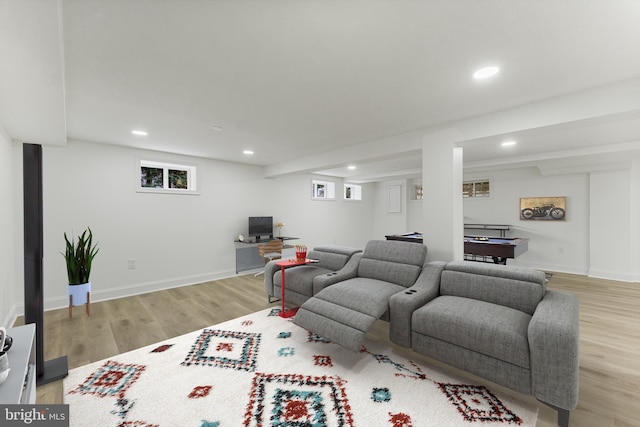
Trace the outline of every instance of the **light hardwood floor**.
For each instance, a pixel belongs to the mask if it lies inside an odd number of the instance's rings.
[[[267,302],[261,276],[246,275],[222,280],[92,304],[91,317],[87,317],[82,307],[75,307],[73,320],[68,320],[68,309],[45,312],[45,360],[67,355],[70,369],[241,316],[278,304]],[[580,397],[578,408],[571,412],[570,425],[574,427],[619,427],[640,426],[640,328],[640,284],[587,278],[583,276],[555,273],[549,283],[549,288],[567,291],[578,295],[581,307],[580,320]],[[487,384],[482,380],[389,343],[387,338],[388,324],[379,320],[369,334],[372,339],[386,341],[393,351],[436,365],[455,374],[465,376],[477,383]],[[556,426],[556,412],[528,396],[520,395],[492,384],[487,385],[517,396],[539,407],[538,427]],[[37,403],[63,403],[62,380],[37,388]],[[16,321],[16,326],[24,322],[21,318]]]

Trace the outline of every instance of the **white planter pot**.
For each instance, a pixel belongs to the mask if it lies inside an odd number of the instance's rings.
[[[68,291],[69,301],[72,301],[72,305],[75,306],[86,304],[88,301],[88,295],[91,291],[91,282],[77,285],[68,285]],[[71,300],[70,296],[73,296],[73,299]]]

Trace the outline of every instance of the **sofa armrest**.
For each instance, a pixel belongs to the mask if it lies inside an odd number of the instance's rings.
[[[411,347],[411,329],[412,315],[414,311],[439,295],[440,280],[440,276],[446,265],[446,262],[434,261],[425,265],[420,275],[413,286],[409,287],[406,291],[399,292],[391,296],[389,301],[390,315],[389,337],[391,341],[398,345],[405,347]]]
[[[532,394],[543,402],[567,410],[573,409],[577,406],[578,396],[579,362],[579,305],[578,298],[573,294],[556,291],[547,291],[544,297],[538,305],[529,325],[528,334],[531,358]]]
[[[317,276],[313,279],[313,295],[315,295],[323,289],[338,282],[353,278],[357,276],[358,266],[359,262],[362,257],[361,253],[354,254],[340,270],[330,273],[324,274]]]
[[[274,287],[273,278],[276,271],[280,270],[280,267],[275,264],[280,261],[280,259],[276,260],[269,261],[265,266],[264,273],[264,283],[265,289],[267,296],[273,297],[277,296],[274,293]]]

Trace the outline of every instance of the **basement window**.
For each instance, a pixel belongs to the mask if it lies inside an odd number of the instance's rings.
[[[139,160],[139,175],[138,192],[145,192],[183,194],[198,194],[196,185],[197,181],[196,176],[196,167],[191,165],[185,165],[143,160]]]
[[[353,184],[344,184],[344,200],[362,200],[362,189],[361,185]]]
[[[480,197],[490,197],[490,180],[482,180],[480,181],[474,181],[464,182],[462,187],[463,198]]]
[[[312,199],[317,200],[331,200],[335,199],[335,183],[330,181],[324,181],[312,179]]]

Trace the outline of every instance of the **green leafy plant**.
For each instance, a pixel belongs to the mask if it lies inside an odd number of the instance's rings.
[[[89,227],[78,237],[76,246],[73,242],[73,237],[70,241],[65,232],[64,236],[66,244],[66,249],[63,255],[66,261],[69,285],[79,285],[89,282],[90,273],[93,260],[99,249],[92,241],[93,237],[91,229]]]

